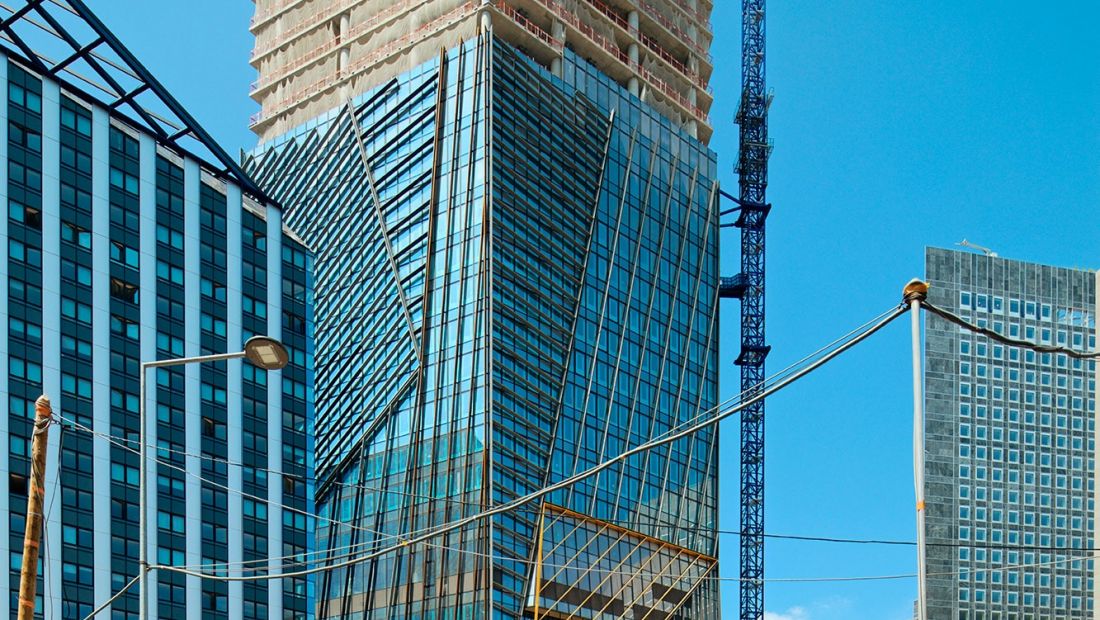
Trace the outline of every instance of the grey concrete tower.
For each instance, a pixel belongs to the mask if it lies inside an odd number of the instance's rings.
[[[925,340],[927,549],[929,617],[966,619],[1093,618],[1093,561],[1087,558],[1093,545],[1093,482],[1095,438],[1094,363],[1062,354],[1007,346],[928,314]],[[958,251],[928,249],[927,266],[931,302],[1009,337],[1082,351],[1095,349],[1095,277],[1092,273]]]

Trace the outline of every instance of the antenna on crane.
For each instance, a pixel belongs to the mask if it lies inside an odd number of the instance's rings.
[[[960,242],[956,243],[956,245],[981,251],[985,255],[989,257],[998,257],[998,254],[989,248],[972,243],[965,238]]]

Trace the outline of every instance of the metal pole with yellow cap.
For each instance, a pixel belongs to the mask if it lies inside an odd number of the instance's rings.
[[[52,415],[52,408],[48,398],[43,394],[35,401],[35,418],[32,437],[31,460],[31,474],[29,488],[19,594],[18,620],[30,620],[34,619],[39,549],[43,524],[43,507],[45,492],[45,473],[48,430]]]
[[[920,315],[920,303],[926,299],[929,288],[928,284],[917,279],[912,279],[903,290],[903,300],[910,305],[912,333],[913,379],[913,438],[914,484],[916,499],[917,529],[918,584],[917,620],[927,620],[926,595],[925,522],[924,467],[924,421],[921,362]]]

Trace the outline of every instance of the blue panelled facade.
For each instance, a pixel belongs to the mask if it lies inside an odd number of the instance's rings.
[[[280,210],[243,195],[237,185],[191,155],[171,149],[84,93],[33,72],[14,56],[0,59],[0,78],[8,85],[0,110],[0,157],[5,160],[1,185],[7,207],[0,229],[8,254],[0,269],[5,284],[0,302],[7,338],[0,338],[0,363],[7,371],[0,457],[9,473],[1,502],[9,515],[0,528],[9,561],[9,611],[15,617],[25,517],[33,400],[46,392],[61,423],[50,428],[39,608],[43,617],[82,618],[138,574],[140,361],[236,351],[253,334],[267,334],[283,339],[292,363],[281,372],[265,373],[240,360],[151,371],[147,431],[152,449],[147,504],[152,562],[239,574],[250,565],[299,567],[311,545],[313,501],[311,371],[312,300],[311,255],[298,237],[283,229]],[[232,585],[158,570],[151,576],[151,613],[158,618],[307,618],[313,611],[313,593],[303,579]],[[112,618],[137,618],[138,598],[132,589],[109,608]]]
[[[317,580],[319,618],[520,618],[537,606],[549,616],[718,618],[716,515],[716,436],[709,431],[633,458],[563,492],[419,545],[399,546],[400,539],[538,490],[684,424],[717,403],[717,186],[714,154],[569,50],[559,76],[485,32],[280,138],[265,143],[246,158],[246,168],[285,205],[287,222],[316,250],[318,547],[339,559],[393,546],[393,552],[322,573]]]

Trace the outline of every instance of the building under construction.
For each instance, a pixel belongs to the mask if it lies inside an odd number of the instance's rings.
[[[494,35],[560,76],[564,51],[568,49],[705,144],[711,135],[708,114],[713,98],[708,85],[712,70],[710,14],[713,6],[709,0],[666,1],[655,0],[512,0],[488,3],[477,0],[259,0],[251,25],[256,41],[251,61],[260,76],[251,86],[251,95],[263,108],[252,120],[252,126],[263,142],[339,108],[350,94],[360,94],[438,57],[440,49],[450,49],[477,35],[479,15],[490,16]]]
[[[617,463],[600,474],[505,513],[450,531],[425,544],[397,546],[404,538],[535,492],[687,424],[717,404],[719,194],[715,154],[709,150],[710,2],[649,0],[367,1],[257,0],[253,27],[258,78],[251,93],[263,107],[252,123],[262,143],[246,160],[246,169],[284,205],[287,221],[316,252],[316,371],[319,546],[337,554],[393,549],[317,577],[318,617],[559,618],[720,618],[717,572],[717,432],[712,428]]]

